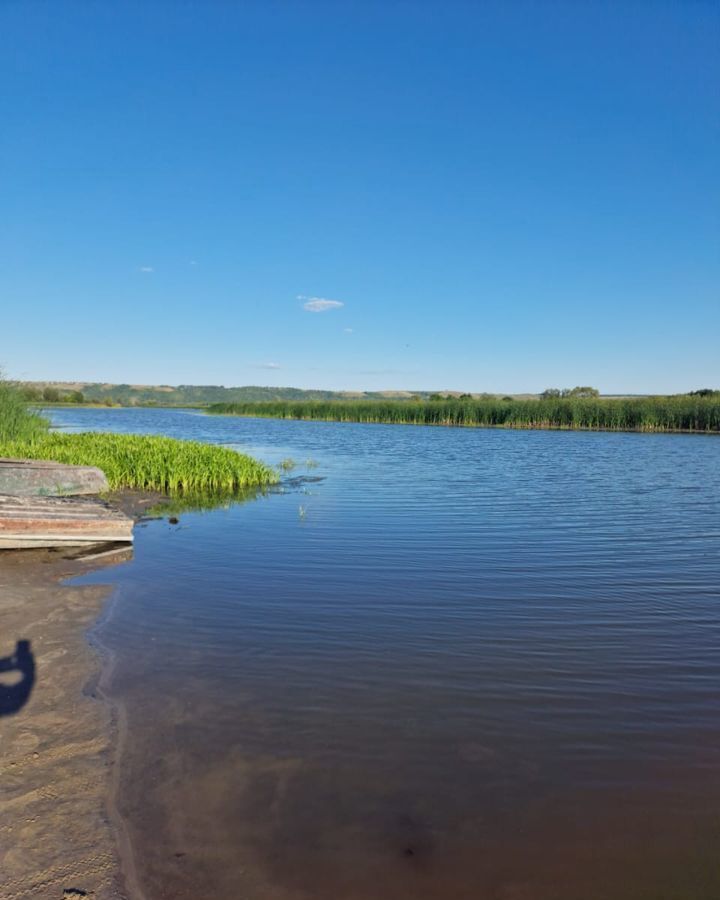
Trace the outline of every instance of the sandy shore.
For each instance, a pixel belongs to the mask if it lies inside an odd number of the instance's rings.
[[[73,559],[71,552],[33,551],[2,551],[0,560],[0,900],[39,900],[86,896],[101,900],[121,900],[138,894],[132,885],[132,867],[120,823],[114,811],[115,769],[123,731],[115,711],[101,693],[102,659],[88,641],[87,632],[98,616],[111,590],[103,586],[69,586],[62,581],[128,559],[132,551],[91,560]],[[156,498],[124,496],[117,503],[132,514],[154,502]],[[19,671],[12,669],[19,642],[29,642],[26,667],[25,688]],[[123,848],[124,871],[121,875],[120,859]]]
[[[109,590],[100,586],[76,587],[61,586],[60,580],[87,571],[89,564],[63,559],[44,551],[5,552],[0,560],[0,657],[13,655],[18,640],[29,640],[36,673],[30,695],[20,708],[0,717],[0,897],[5,900],[88,895],[103,900],[125,897],[120,880],[116,846],[107,805],[110,789],[116,728],[111,709],[98,698],[96,687],[101,663],[84,636],[102,606]],[[19,678],[18,673],[6,672],[1,676],[4,686]]]

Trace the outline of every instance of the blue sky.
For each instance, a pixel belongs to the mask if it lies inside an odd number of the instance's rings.
[[[46,2],[4,2],[0,7],[0,364],[15,378],[149,383],[266,384],[347,389],[414,388],[520,392],[591,383],[605,392],[679,391],[720,384],[720,4],[713,2],[377,2]]]

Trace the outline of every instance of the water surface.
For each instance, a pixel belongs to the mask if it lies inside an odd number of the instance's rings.
[[[137,528],[134,560],[114,573],[116,596],[98,634],[117,659],[110,688],[128,718],[119,797],[147,899],[210,896],[223,900],[486,900],[698,900],[720,897],[720,479],[720,438],[699,436],[456,429],[220,418],[189,411],[57,409],[52,417],[61,427],[158,433],[228,444],[275,463],[292,456],[299,464],[286,488],[222,510],[181,515],[177,526],[161,520]]]

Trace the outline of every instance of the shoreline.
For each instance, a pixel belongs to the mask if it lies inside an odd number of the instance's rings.
[[[91,896],[96,900],[146,900],[136,874],[133,850],[118,806],[121,758],[128,739],[125,709],[113,699],[108,688],[115,668],[114,655],[98,635],[119,599],[110,574],[106,584],[79,585],[73,582],[82,576],[129,561],[133,551],[130,546],[110,555],[80,556],[77,548],[61,550],[7,550],[0,553],[0,657],[10,656],[17,641],[28,641],[34,664],[34,678],[27,698],[14,709],[1,709],[0,722],[0,893],[4,900],[55,900],[64,896]],[[113,495],[113,505],[139,520],[145,507],[156,504],[162,495],[127,491]],[[9,686],[18,679],[12,671],[2,675],[1,685]]]
[[[3,900],[37,900],[63,897],[65,892],[82,892],[99,900],[127,900],[114,826],[108,807],[108,786],[117,763],[114,711],[97,692],[103,662],[86,636],[113,590],[107,585],[72,585],[67,582],[88,572],[88,563],[39,550],[7,551],[0,566],[0,631],[4,656],[18,639],[28,640],[34,657],[36,675],[28,699],[16,712],[0,717],[0,763],[3,787],[0,803],[0,884]]]
[[[117,664],[117,654],[101,641],[100,631],[109,620],[120,598],[117,588],[112,588],[99,614],[85,633],[85,638],[99,660],[99,670],[96,675],[96,687],[99,698],[110,712],[112,721],[112,764],[109,777],[105,807],[111,824],[116,845],[118,872],[118,878],[123,890],[123,900],[147,900],[140,885],[134,851],[123,816],[120,812],[118,799],[120,794],[122,758],[129,738],[126,709],[123,704],[113,699],[109,689]]]

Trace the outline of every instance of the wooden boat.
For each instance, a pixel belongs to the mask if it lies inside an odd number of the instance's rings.
[[[23,549],[37,547],[87,546],[98,543],[118,542],[131,543],[133,539],[133,519],[98,500],[51,497],[25,497],[0,495],[0,549]]]
[[[0,494],[20,496],[61,496],[91,494],[98,494],[108,490],[108,483],[104,474],[98,467],[67,465],[52,461],[0,458]]]

